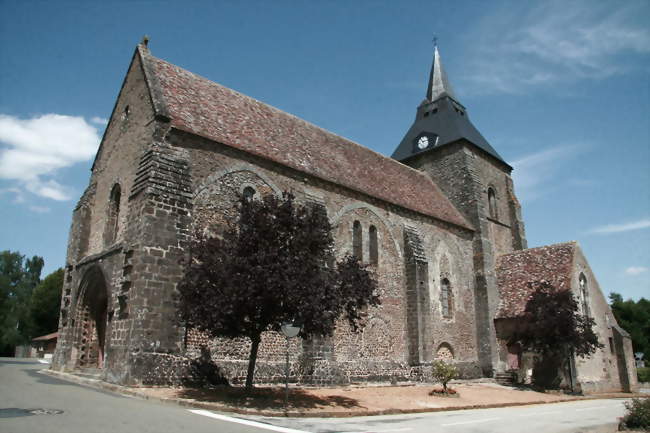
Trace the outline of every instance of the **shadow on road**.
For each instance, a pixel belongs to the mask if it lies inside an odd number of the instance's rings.
[[[45,365],[40,363],[39,364],[38,360],[32,360],[24,359],[26,360],[14,359],[10,360],[4,359],[0,359],[0,365],[23,365],[27,364],[36,365]]]

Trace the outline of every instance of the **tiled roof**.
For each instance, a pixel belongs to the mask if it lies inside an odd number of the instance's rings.
[[[53,333],[38,337],[32,339],[32,341],[45,341],[55,339],[59,338],[58,337],[58,332],[55,332]]]
[[[577,247],[576,242],[567,242],[558,244],[522,250],[507,254],[498,257],[496,267],[498,288],[500,293],[500,303],[497,311],[496,318],[512,318],[520,316],[524,312],[526,304],[533,292],[528,283],[546,281],[558,289],[570,289],[573,258]]]
[[[173,127],[230,146],[399,206],[466,228],[473,228],[427,175],[346,139],[318,127],[301,119],[152,56],[146,49],[138,47],[157,112],[169,118]]]

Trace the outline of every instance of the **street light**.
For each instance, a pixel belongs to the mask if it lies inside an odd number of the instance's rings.
[[[289,366],[289,339],[297,336],[301,329],[301,326],[295,326],[294,322],[284,322],[281,326],[282,333],[286,336],[286,346],[285,379],[285,415],[288,410],[288,398],[289,392],[288,388]]]

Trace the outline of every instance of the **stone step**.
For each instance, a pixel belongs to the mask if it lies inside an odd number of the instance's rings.
[[[504,373],[496,373],[494,378],[497,383],[503,385],[514,385],[515,381],[515,374],[511,372],[506,372]]]

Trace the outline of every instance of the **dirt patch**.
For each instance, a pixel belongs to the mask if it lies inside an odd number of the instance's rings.
[[[458,392],[458,398],[450,398],[430,395],[433,385],[395,386],[346,387],[336,388],[290,388],[289,412],[316,416],[323,413],[357,415],[386,412],[404,412],[434,410],[449,408],[482,407],[486,406],[557,402],[575,398],[567,395],[549,394],[526,390],[521,390],[487,383],[454,385],[454,389]],[[257,410],[267,412],[284,411],[284,389],[279,387],[257,387],[252,394],[248,394],[241,388],[220,387],[212,389],[172,388],[145,388],[140,390],[151,397],[166,399],[181,399],[188,403],[195,402],[207,402],[235,410]]]

